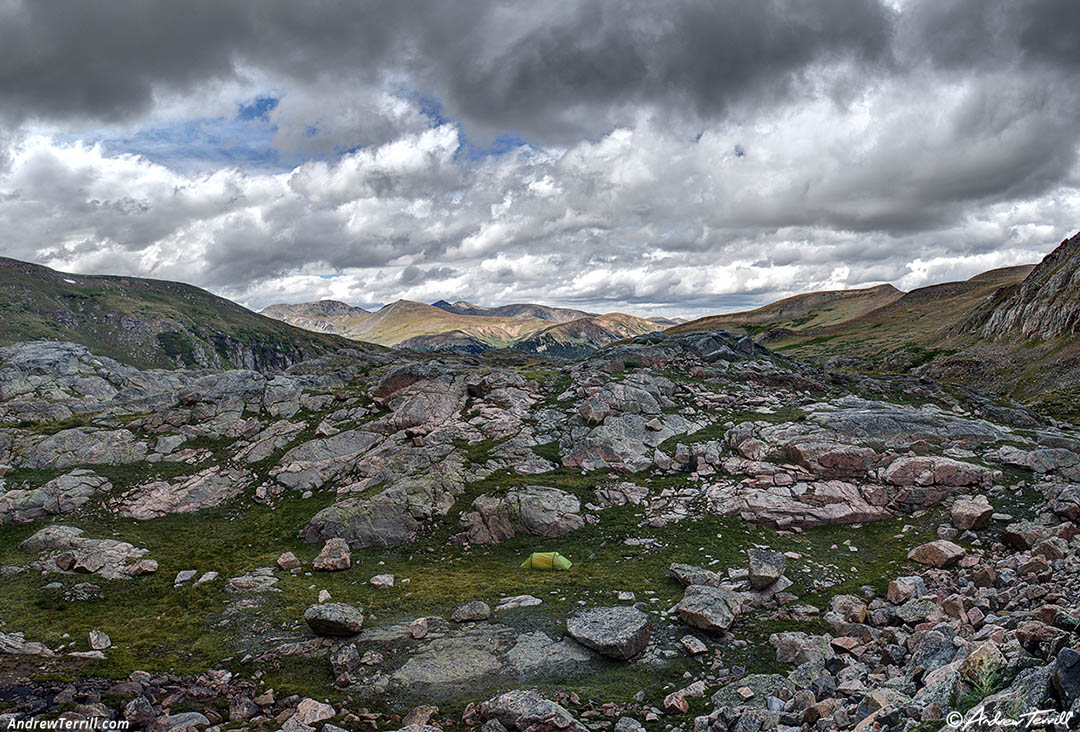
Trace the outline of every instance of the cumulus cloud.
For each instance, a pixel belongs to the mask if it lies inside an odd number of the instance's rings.
[[[1078,144],[1080,19],[1074,2],[1041,0],[1023,4],[977,0],[698,2],[453,3],[162,3],[118,2],[95,7],[3,0],[0,11],[0,221],[8,234],[0,253],[81,272],[102,271],[186,280],[251,305],[331,297],[370,307],[397,299],[466,299],[494,304],[529,300],[606,310],[692,315],[746,306],[800,291],[890,283],[909,288],[1035,259],[1080,226]]]

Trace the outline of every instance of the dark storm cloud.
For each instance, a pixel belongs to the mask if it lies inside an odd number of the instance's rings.
[[[614,1],[577,4],[571,12],[527,33],[490,58],[461,56],[451,68],[454,74],[439,80],[453,91],[447,96],[455,111],[493,128],[523,130],[544,139],[554,130],[590,128],[590,117],[606,126],[618,122],[618,111],[644,104],[696,113],[705,118],[724,112],[729,106],[748,97],[781,97],[800,82],[799,73],[816,61],[853,58],[869,65],[888,54],[891,15],[873,0],[826,0],[818,2],[632,2]]]
[[[454,2],[341,2],[299,3],[282,0],[159,2],[124,0],[106,3],[16,2],[0,7],[0,109],[13,118],[93,118],[111,122],[148,112],[158,92],[189,91],[204,81],[234,78],[248,67],[306,81],[322,78],[373,78],[406,72],[405,83],[444,102],[449,112],[482,128],[518,131],[540,139],[585,129],[595,134],[640,104],[660,104],[709,116],[748,96],[782,95],[799,83],[799,73],[815,61],[851,57],[867,65],[888,54],[892,14],[872,0],[673,2],[609,0],[514,7],[474,0]]]
[[[150,111],[156,87],[185,90],[211,79],[232,76],[237,43],[250,34],[251,26],[248,9],[241,5],[200,0],[181,3],[128,2],[104,3],[78,3],[9,0],[0,6],[0,108],[2,115],[15,118],[90,118],[113,121]]]
[[[1043,65],[1053,70],[1073,70],[1080,66],[1080,5],[1072,0],[1028,0],[1024,2],[977,0],[914,0],[905,10],[905,23],[909,25],[911,50],[927,54],[936,65],[946,69],[965,70],[1025,64]]]

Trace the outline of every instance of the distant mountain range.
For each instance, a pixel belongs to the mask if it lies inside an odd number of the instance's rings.
[[[573,309],[552,307],[535,304],[514,304],[491,308],[473,304],[465,301],[449,303],[444,300],[440,300],[431,305],[446,311],[462,315],[469,315],[493,317],[529,318],[559,322],[566,322],[584,318],[594,317],[598,314]]]
[[[503,348],[568,357],[582,355],[617,340],[660,330],[677,322],[669,319],[647,319],[620,313],[599,314],[535,304],[515,304],[489,308],[462,301],[455,302],[439,301],[431,305],[400,299],[373,312],[334,301],[270,305],[260,313],[307,329],[394,347],[428,351],[449,351],[477,353],[492,349]]]
[[[69,341],[86,345],[96,354],[141,367],[237,367],[270,371],[346,347],[364,347],[335,335],[314,333],[264,317],[231,301],[187,284],[141,278],[66,274],[40,265],[0,257],[0,345],[33,340]]]
[[[1066,240],[1039,264],[992,270],[965,281],[939,284],[904,293],[889,285],[853,290],[804,293],[746,312],[715,315],[687,322],[528,304],[487,307],[464,301],[427,303],[399,300],[373,312],[333,300],[268,306],[261,315],[187,284],[127,277],[70,275],[37,265],[0,257],[0,345],[25,340],[63,340],[85,344],[100,354],[142,367],[245,367],[268,371],[342,348],[396,347],[427,351],[481,352],[498,349],[574,358],[619,341],[662,330],[672,334],[728,330],[747,334],[781,353],[830,368],[882,372],[914,372],[950,383],[995,391],[1041,405],[1047,412],[1080,420],[1080,234]]]

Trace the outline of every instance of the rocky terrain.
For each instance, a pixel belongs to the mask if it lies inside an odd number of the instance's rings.
[[[992,338],[1018,331],[1024,336],[1047,340],[1062,336],[1071,336],[1080,332],[1080,233],[1064,242],[1041,262],[1018,286],[1001,290],[973,316],[970,328],[979,330],[984,337]]]
[[[343,349],[276,370],[138,369],[65,342],[24,342],[0,349],[0,724],[36,716],[128,720],[145,729],[372,730],[523,732],[673,730],[716,731],[943,728],[950,713],[984,709],[988,715],[1080,711],[1080,432],[1009,400],[913,377],[879,378],[823,370],[778,355],[745,336],[716,331],[678,335],[647,334],[570,362],[505,351],[472,356]],[[520,564],[537,551],[558,551],[574,563],[565,571],[526,570]]]

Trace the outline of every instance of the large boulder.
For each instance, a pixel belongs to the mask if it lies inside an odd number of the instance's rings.
[[[777,650],[776,659],[778,663],[791,663],[797,665],[808,662],[823,662],[836,656],[831,644],[831,637],[827,635],[810,635],[804,632],[793,631],[789,632],[772,633],[769,637],[769,641]]]
[[[391,440],[357,459],[349,460],[346,468],[360,478],[356,483],[338,488],[339,493],[354,494],[319,511],[301,531],[300,538],[310,542],[336,537],[345,539],[352,548],[395,545],[415,541],[423,523],[448,512],[465,486],[465,457],[456,453],[452,445],[424,445],[402,444]],[[380,484],[388,484],[386,488],[378,490]],[[277,475],[279,482],[286,473]]]
[[[559,537],[584,526],[584,521],[580,514],[580,502],[574,495],[555,488],[536,485],[508,491],[502,498],[485,494],[478,497],[473,503],[473,511],[462,515],[461,522],[467,528],[462,537],[465,541],[478,544],[499,543],[519,534],[553,537]]]
[[[1002,536],[1002,541],[1006,544],[1020,550],[1031,548],[1048,534],[1045,528],[1038,524],[1028,520],[1023,521],[1015,522],[1007,525]]]
[[[479,600],[474,600],[463,604],[455,610],[451,617],[454,622],[466,622],[487,620],[491,615],[491,607],[486,603]]]
[[[282,727],[282,732],[303,732],[314,729],[314,724],[334,717],[336,713],[333,706],[310,698],[305,698],[297,705],[295,713],[287,719]]]
[[[349,604],[336,602],[329,602],[310,606],[304,613],[304,618],[311,630],[319,635],[341,637],[356,635],[361,631],[363,623],[363,616],[359,609]]]
[[[341,538],[335,537],[327,540],[319,555],[313,560],[312,567],[317,570],[328,571],[334,571],[348,569],[351,565],[351,551],[347,542]]]
[[[961,530],[975,530],[984,528],[989,525],[994,509],[985,495],[979,495],[972,499],[961,498],[955,501],[951,509],[951,520],[954,527]]]
[[[921,564],[928,565],[939,568],[951,566],[960,560],[966,553],[966,549],[950,541],[941,539],[923,544],[912,549],[908,554],[908,558]]]
[[[701,585],[689,585],[676,608],[683,621],[692,626],[718,633],[728,630],[735,621],[742,608],[742,597],[737,593],[726,589]]]
[[[587,728],[579,722],[563,707],[540,696],[536,691],[514,690],[466,709],[466,717],[477,722],[492,720],[496,721],[511,732],[587,732]]]
[[[648,615],[633,607],[610,607],[606,608],[591,608],[578,611],[568,618],[566,624],[568,634],[582,644],[612,658],[620,660],[627,660],[641,653],[647,645],[651,634],[651,621]]]
[[[1068,709],[1080,699],[1080,652],[1072,648],[1064,648],[1059,651],[1054,666],[1052,678],[1053,687],[1063,706]]]
[[[924,580],[920,576],[914,575],[909,576],[903,576],[891,581],[888,586],[886,598],[890,603],[901,605],[914,598],[922,597],[928,591]]]
[[[1007,663],[997,644],[991,640],[987,640],[974,647],[962,661],[959,672],[962,678],[969,683],[976,684],[981,680],[989,677],[993,674],[998,673]]]
[[[752,548],[747,551],[749,563],[749,578],[752,588],[759,590],[764,589],[775,583],[784,573],[786,566],[786,560],[782,553]]]
[[[941,623],[931,629],[918,631],[912,635],[908,642],[911,652],[909,667],[913,669],[920,667],[926,672],[931,672],[941,668],[953,662],[957,655],[958,650],[954,644],[955,632],[947,623]]]

